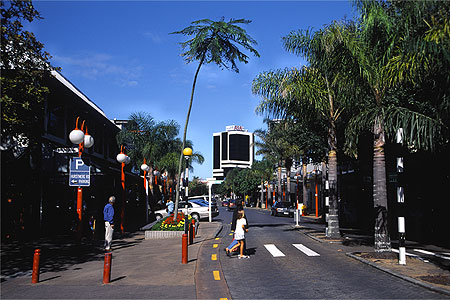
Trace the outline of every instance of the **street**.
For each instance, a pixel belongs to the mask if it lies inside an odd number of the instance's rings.
[[[373,268],[346,256],[346,252],[356,251],[352,247],[344,246],[340,244],[330,244],[320,243],[310,238],[293,228],[295,219],[287,217],[272,217],[269,210],[245,208],[250,227],[246,237],[249,259],[238,259],[236,254],[229,258],[224,251],[220,251],[220,258],[223,272],[233,299],[240,299],[307,298],[345,298],[358,299],[381,298],[385,299],[402,298],[424,299],[439,298],[446,298],[446,296],[422,288]],[[232,213],[221,207],[220,216],[224,223],[221,235],[223,249],[231,242],[230,227]]]

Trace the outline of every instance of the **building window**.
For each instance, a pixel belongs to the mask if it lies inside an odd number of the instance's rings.
[[[229,159],[232,160],[246,161],[250,161],[250,137],[247,135],[234,134],[230,134],[229,137]]]
[[[63,105],[56,103],[53,101],[49,101],[48,104],[48,114],[47,129],[47,133],[59,138],[64,139],[65,137],[65,110]]]
[[[214,136],[213,139],[213,144],[214,142],[213,149],[214,149],[213,166],[214,169],[219,169],[220,167],[220,136]]]

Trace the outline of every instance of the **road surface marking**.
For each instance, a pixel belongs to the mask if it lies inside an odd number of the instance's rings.
[[[215,280],[220,280],[220,276],[219,271],[213,271],[213,275]]]
[[[413,249],[414,251],[419,252],[425,254],[431,255],[441,258],[445,259],[450,260],[450,258],[448,257],[443,256],[432,252],[420,249]]]
[[[273,244],[267,244],[263,246],[271,253],[273,257],[279,257],[286,256]]]
[[[221,238],[216,237],[218,238],[215,238],[215,240],[219,240]]]
[[[301,251],[308,256],[319,256],[321,255],[308,248],[302,244],[292,244],[294,247]]]
[[[211,259],[212,260],[214,261],[217,260],[217,255],[216,254],[212,254]]]
[[[218,244],[213,244],[213,248],[217,248],[218,246]]]
[[[220,300],[229,300],[226,298],[220,298]]]
[[[234,234],[232,233],[229,234],[230,236]]]
[[[418,255],[413,254],[406,252],[404,253],[409,256],[417,257]],[[394,252],[399,253],[399,250],[397,249],[392,248],[391,250]]]

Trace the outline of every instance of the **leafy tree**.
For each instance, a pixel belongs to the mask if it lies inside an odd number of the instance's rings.
[[[194,77],[191,93],[189,106],[185,124],[179,161],[178,178],[181,174],[181,168],[183,157],[183,151],[186,141],[187,128],[198,74],[203,64],[214,63],[221,68],[231,69],[236,72],[239,72],[236,61],[247,63],[249,57],[239,50],[239,46],[249,51],[259,58],[259,53],[254,49],[252,45],[256,45],[256,41],[247,34],[245,30],[240,27],[239,24],[249,24],[251,21],[243,19],[231,19],[226,23],[223,18],[219,21],[214,21],[207,19],[198,20],[191,23],[192,25],[185,28],[180,31],[173,32],[172,34],[180,34],[194,37],[180,44],[186,51],[181,54],[185,59],[187,63],[194,61],[199,61]],[[179,196],[179,188],[176,188],[175,218],[177,216]]]
[[[205,195],[209,193],[208,188],[206,184],[201,182],[198,177],[194,177],[192,181],[189,182],[189,195],[192,196],[196,196]]]
[[[18,143],[24,145],[34,146],[42,136],[44,107],[43,103],[48,92],[48,88],[43,85],[44,78],[50,75],[51,68],[49,61],[51,57],[44,49],[44,45],[38,41],[33,33],[23,29],[23,23],[41,19],[39,12],[35,10],[31,1],[0,1],[1,15],[1,98],[2,116],[1,120],[2,145],[9,148]]]
[[[151,115],[143,112],[130,114],[129,121],[124,130],[120,131],[117,135],[117,141],[119,145],[125,144],[135,170],[139,170],[145,158],[147,163],[150,167],[150,174],[153,174],[153,170],[167,171],[170,183],[173,183],[178,165],[178,150],[181,145],[181,140],[177,137],[179,130],[179,126],[175,121],[171,120],[159,122],[155,121]],[[190,160],[202,164],[205,158],[198,152],[194,152]],[[154,183],[154,177],[150,175],[150,186],[153,193]],[[192,142],[188,140],[186,143],[189,147],[193,148]],[[190,170],[193,167],[189,166]],[[158,183],[157,188],[160,188]]]

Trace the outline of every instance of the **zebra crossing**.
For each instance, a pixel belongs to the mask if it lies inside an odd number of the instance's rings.
[[[264,246],[269,253],[274,257],[282,257],[286,256],[284,253],[273,244],[264,244]],[[320,254],[310,249],[302,244],[293,244],[291,245],[300,251],[304,254],[311,257],[318,256],[320,256]]]

